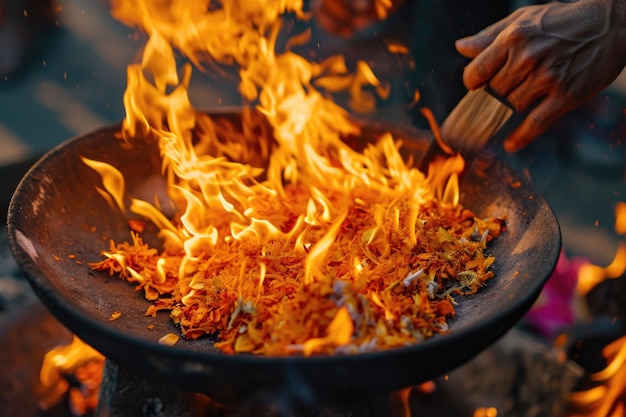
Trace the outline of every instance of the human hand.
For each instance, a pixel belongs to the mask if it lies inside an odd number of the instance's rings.
[[[492,25],[475,35],[458,40],[455,45],[460,54],[473,59],[464,69],[463,80],[467,89],[474,89],[488,82],[492,91],[508,101],[516,111],[521,112],[536,104],[523,121],[506,139],[504,145],[507,152],[513,152],[525,146],[546,130],[556,119],[579,106],[608,86],[626,66],[626,0],[579,0],[572,3],[551,2],[547,4],[520,8],[504,19]]]

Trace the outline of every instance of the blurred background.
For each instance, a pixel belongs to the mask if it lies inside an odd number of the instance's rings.
[[[108,2],[100,0],[1,0],[0,8],[0,163],[9,163],[32,154],[41,154],[67,139],[109,124],[120,122],[124,115],[122,98],[126,84],[126,66],[138,59],[143,41],[137,33],[114,20],[110,15]],[[223,94],[203,91],[197,91],[205,100],[204,105],[215,105]]]

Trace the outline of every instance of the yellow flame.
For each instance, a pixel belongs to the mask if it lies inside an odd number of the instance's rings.
[[[93,361],[100,362],[104,362],[104,356],[77,337],[73,336],[71,343],[67,345],[61,345],[50,350],[44,357],[39,376],[44,392],[40,400],[40,406],[46,410],[58,403],[69,388],[69,384],[63,376],[75,373],[78,369]]]
[[[603,350],[603,355],[607,360],[608,364],[605,369],[590,376],[590,380],[602,383],[602,384],[586,391],[570,393],[569,400],[576,410],[570,417],[604,417],[608,416],[615,417],[624,417],[624,408],[623,399],[626,394],[626,350],[626,337],[622,337],[608,345]]]
[[[390,415],[396,417],[411,417],[410,396],[413,387],[408,387],[395,392],[391,393],[389,397],[390,409]]]
[[[121,172],[109,164],[102,162],[81,157],[81,160],[87,165],[99,173],[106,191],[110,193],[121,212],[125,211],[124,201],[125,185],[124,177]]]
[[[585,295],[596,286],[605,280],[619,278],[626,272],[626,243],[621,243],[618,248],[613,260],[607,267],[602,267],[590,264],[586,264],[581,267],[578,274],[577,291],[580,295]],[[615,229],[618,234],[626,234],[626,203],[618,202],[615,208],[616,218],[615,225]]]
[[[615,229],[618,234],[622,235],[626,235],[626,202],[617,202],[615,210],[616,214]]]
[[[370,315],[369,301],[382,308],[389,324],[400,317],[391,311],[391,291],[367,290],[370,269],[391,264],[405,253],[411,256],[418,241],[420,206],[429,199],[440,198],[450,207],[458,204],[458,175],[465,166],[460,155],[440,162],[426,176],[400,155],[401,140],[387,132],[358,151],[343,141],[347,137],[360,135],[360,126],[327,94],[342,91],[349,93],[351,108],[367,112],[390,93],[387,86],[365,62],[359,62],[354,73],[349,72],[343,56],[334,56],[316,64],[291,51],[288,46],[307,41],[309,33],[296,34],[281,51],[278,45],[286,12],[304,20],[303,0],[225,0],[217,3],[206,0],[112,0],[112,14],[126,24],[139,27],[148,35],[141,62],[128,67],[128,83],[124,98],[126,113],[122,128],[123,138],[130,142],[137,138],[152,139],[158,144],[175,216],[170,220],[153,204],[125,195],[123,179],[111,166],[89,162],[102,176],[105,190],[122,210],[127,197],[130,212],[150,220],[160,231],[167,253],[181,257],[175,267],[153,254],[155,263],[147,278],[126,259],[129,255],[105,254],[118,262],[125,278],[143,287],[149,300],[160,297],[156,287],[170,283],[173,268],[178,271],[176,293],[180,304],[170,310],[172,318],[185,329],[183,309],[197,304],[205,323],[184,335],[195,338],[204,331],[240,331],[229,348],[237,352],[255,352],[264,341],[255,340],[254,308],[243,307],[244,300],[256,300],[260,309],[272,295],[272,285],[296,285],[284,281],[285,272],[296,271],[298,283],[329,302],[330,293],[342,294],[333,284],[350,277],[363,294],[349,305]],[[209,66],[236,64],[240,80],[239,90],[247,104],[241,115],[241,129],[193,109],[188,92],[193,68],[188,62],[179,67],[174,50],[203,71]],[[324,347],[350,343],[354,325],[345,306],[341,307],[328,329],[328,337],[308,340],[305,350],[307,354]],[[352,242],[364,252],[339,255],[331,249],[345,233],[354,235]],[[372,216],[366,232],[357,235],[349,220],[352,212]],[[389,0],[378,0],[377,11],[382,17],[393,4]],[[207,296],[207,288],[218,288],[217,299]],[[404,276],[394,278],[396,284],[381,286],[388,289],[403,281]],[[328,265],[344,265],[331,272]]]
[[[622,337],[603,348],[603,355],[606,359],[608,364],[605,369],[589,376],[590,380],[600,384],[588,390],[570,394],[569,401],[575,408],[575,412],[569,417],[603,417],[607,416],[620,417],[626,416],[626,411],[623,400],[626,393],[626,346],[626,337]],[[626,243],[622,242],[619,247],[613,260],[607,267],[602,267],[590,264],[586,264],[581,267],[578,274],[577,291],[580,295],[585,295],[603,281],[622,277],[626,269]],[[615,208],[616,217],[615,226],[616,233],[626,234],[626,203],[618,202]]]
[[[497,417],[498,413],[496,408],[492,407],[479,407],[474,411],[473,416],[474,417]]]
[[[339,213],[338,217],[328,229],[326,233],[313,247],[306,258],[305,265],[304,284],[311,284],[315,279],[316,273],[322,269],[321,266],[328,252],[330,247],[335,239],[344,220],[347,214],[347,210],[342,211],[344,212]]]
[[[320,338],[315,338],[307,340],[303,345],[303,351],[305,356],[309,356],[318,348],[326,345],[337,346],[345,345],[349,343],[353,333],[354,326],[348,310],[345,306],[340,308],[327,328],[327,336]]]

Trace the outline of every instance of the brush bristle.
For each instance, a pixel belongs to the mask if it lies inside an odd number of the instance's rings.
[[[451,148],[463,155],[472,155],[480,151],[505,123],[512,114],[513,110],[494,97],[482,87],[481,89],[469,91],[448,116],[441,127],[441,133],[444,140]]]

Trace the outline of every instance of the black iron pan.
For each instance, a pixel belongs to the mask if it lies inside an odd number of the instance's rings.
[[[154,318],[145,316],[148,302],[128,284],[115,277],[90,270],[85,263],[100,260],[99,251],[108,248],[108,239],[129,240],[128,221],[116,210],[112,210],[94,188],[102,184],[99,175],[80,161],[79,156],[110,162],[124,173],[131,196],[163,192],[165,184],[160,175],[160,160],[154,143],[137,141],[131,148],[114,137],[121,127],[112,126],[72,139],[49,152],[35,164],[22,180],[12,198],[8,218],[9,239],[14,256],[26,273],[35,292],[54,315],[72,331],[112,360],[151,379],[171,384],[178,389],[202,392],[222,401],[237,401],[259,392],[306,397],[342,398],[390,392],[443,374],[467,361],[491,344],[516,323],[531,306],[556,263],[560,248],[560,232],[556,218],[544,198],[523,178],[494,158],[483,154],[469,168],[462,178],[462,203],[480,216],[507,215],[507,231],[492,244],[490,251],[496,256],[495,277],[475,296],[458,299],[457,316],[451,321],[449,334],[437,336],[410,347],[351,356],[291,357],[228,356],[213,348],[210,337],[192,341],[180,340],[173,348],[156,343],[162,335],[178,332],[165,312]],[[394,130],[402,136],[420,140],[418,132],[405,128]],[[115,321],[108,320],[116,310],[123,315]],[[378,129],[373,127],[366,129],[370,134]]]

